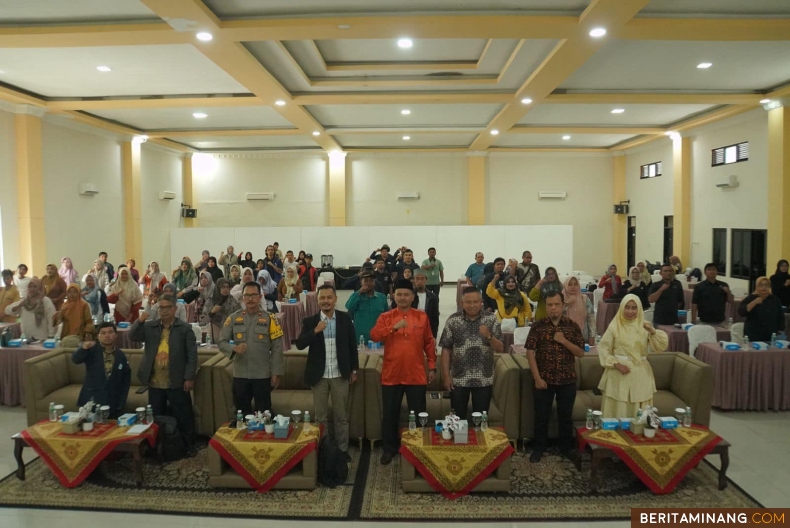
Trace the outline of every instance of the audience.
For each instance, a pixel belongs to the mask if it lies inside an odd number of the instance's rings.
[[[670,256],[669,260],[669,264],[671,265],[674,270],[676,275],[682,273],[683,269],[682,264],[678,256]]]
[[[61,266],[58,272],[59,276],[64,280],[65,284],[70,285],[68,284],[77,283],[79,286],[80,280],[79,273],[74,269],[72,261],[69,257],[64,257],[61,261]]]
[[[758,278],[755,283],[755,291],[746,297],[742,302],[739,308],[739,314],[745,318],[744,335],[751,341],[759,341],[770,343],[772,334],[778,334],[784,331],[785,323],[781,302],[777,296],[772,294],[770,280],[764,276]]]
[[[135,268],[136,264],[135,260],[130,257],[127,261],[126,265],[134,281],[139,284],[140,282],[140,278],[139,271]]]
[[[271,274],[266,270],[262,270],[258,275],[257,281],[260,286],[262,298],[261,301],[263,307],[265,304],[265,311],[272,313],[277,313],[278,311],[275,302],[279,300],[278,284],[273,280]]]
[[[275,241],[272,245],[275,254],[280,261],[284,260],[283,259],[283,254],[281,250],[279,248],[279,243]]]
[[[306,252],[304,250],[300,250],[297,258],[297,262],[300,268],[305,265]]]
[[[14,276],[12,271],[7,269],[2,271],[3,286],[0,290],[0,322],[5,323],[15,323],[17,318],[12,315],[6,314],[6,308],[20,300],[20,296],[18,288],[14,284]]]
[[[142,306],[142,294],[137,284],[133,281],[127,268],[121,268],[119,271],[119,277],[106,290],[108,302],[115,305],[113,315],[116,322],[135,322],[139,316],[139,312]]]
[[[529,299],[537,304],[534,317],[534,321],[539,321],[547,316],[547,312],[545,300],[551,292],[561,293],[563,286],[559,279],[556,269],[550,266],[545,269],[544,278],[540,279],[537,284],[533,288],[529,294]]]
[[[675,270],[671,264],[666,264],[661,267],[662,282],[653,283],[650,288],[649,302],[654,305],[654,313],[653,322],[656,326],[661,325],[673,325],[678,323],[678,310],[682,310],[685,306],[685,302],[682,284],[675,279]]]
[[[436,249],[432,247],[428,249],[429,257],[422,262],[421,268],[427,272],[427,289],[439,297],[441,286],[444,281],[444,267],[442,262],[436,258]]]
[[[100,252],[98,257],[102,262],[107,275],[108,283],[114,279],[115,279],[115,273],[113,265],[111,263],[107,262],[108,256],[107,252]]]
[[[230,266],[239,264],[239,257],[234,254],[234,247],[229,245],[226,249],[227,253],[221,251],[219,262],[219,266],[222,266],[222,271],[224,271],[224,276],[229,276]],[[215,258],[214,263],[215,267],[217,263]],[[207,260],[207,265],[211,265],[208,262]],[[213,257],[209,257],[208,261],[209,260]]]
[[[522,262],[517,264],[517,278],[519,283],[519,287],[521,291],[528,295],[541,278],[539,268],[536,264],[532,262],[533,257],[530,251],[524,251],[522,255]]]
[[[266,265],[264,259],[258,259],[255,266],[254,271],[255,277],[256,275],[256,281],[261,271],[263,271]]]
[[[401,280],[407,280],[412,282],[413,284],[414,275],[412,269],[407,267],[403,270],[403,274]]]
[[[656,384],[650,363],[647,359],[648,352],[664,352],[668,345],[668,336],[664,331],[654,329],[652,325],[644,320],[641,301],[636,295],[628,294],[622,300],[616,316],[607,329],[598,346],[598,356],[604,371],[598,387],[603,393],[601,408],[604,418],[635,418],[638,410],[646,406],[653,407],[653,398],[656,391]]]
[[[280,281],[278,285],[279,300],[284,301],[291,299],[299,299],[299,296],[302,291],[302,284],[297,274],[295,264],[294,266],[285,266],[285,274]]]
[[[438,333],[439,319],[439,298],[431,291],[427,290],[427,271],[418,268],[413,281],[415,292],[415,296],[412,307],[426,313],[430,322],[432,333],[435,339]]]
[[[289,250],[285,253],[285,257],[283,260],[283,265],[284,269],[289,267],[293,267],[298,270],[299,265],[295,259],[293,251]]]
[[[387,311],[387,300],[385,295],[379,292],[374,289],[375,280],[374,275],[371,271],[365,270],[360,274],[361,288],[350,296],[345,305],[345,307],[352,319],[357,335],[357,340],[360,336],[366,344],[371,339],[370,332],[380,315]]]
[[[598,287],[604,289],[603,300],[610,299],[613,295],[617,295],[622,285],[622,279],[617,273],[617,266],[613,264],[607,269],[607,274],[602,277],[599,282]]]
[[[569,276],[564,283],[563,293],[564,303],[564,315],[576,324],[582,331],[582,335],[585,342],[592,346],[595,344],[596,332],[596,317],[594,307],[588,296],[582,293],[580,284],[577,277],[573,276]]]
[[[131,369],[126,355],[116,345],[116,335],[115,324],[108,322],[103,322],[98,327],[98,342],[86,341],[72,354],[72,363],[77,364],[85,364],[85,378],[77,402],[77,406],[82,406],[92,400],[96,404],[102,406],[109,406],[109,418],[113,420],[123,414],[131,382]]]
[[[441,364],[444,390],[451,393],[451,405],[459,419],[468,420],[467,412],[470,395],[472,400],[472,412],[489,412],[492,395],[495,360],[494,353],[505,352],[500,324],[495,316],[482,310],[482,295],[476,287],[467,286],[462,293],[462,310],[449,316],[443,329],[439,345],[442,349]]]
[[[152,293],[149,297],[148,305],[145,309],[149,320],[158,320],[160,316],[158,304],[158,300],[161,295],[172,295],[174,298],[176,289],[172,283],[167,283],[163,288],[161,293]],[[176,308],[175,317],[186,323],[188,323],[185,305],[185,302],[178,301],[176,304]]]
[[[494,302],[495,306],[494,312],[498,321],[500,322],[505,319],[514,319],[517,327],[524,327],[532,316],[532,311],[531,306],[526,295],[518,289],[518,282],[515,276],[508,276],[502,281],[499,274],[495,274],[486,289],[486,296]],[[503,284],[503,287],[497,287],[497,284]]]
[[[83,340],[91,340],[95,333],[95,329],[90,308],[87,302],[82,299],[79,284],[73,283],[67,287],[67,293],[66,300],[62,306],[61,310],[55,313],[53,317],[53,325],[56,326],[62,324],[60,335],[63,348],[74,348]]]
[[[247,268],[254,269],[256,266],[255,261],[251,252],[246,252],[244,255],[244,259],[239,260],[238,264],[242,269]]]
[[[780,299],[782,306],[786,307],[790,307],[790,273],[788,273],[788,267],[790,266],[787,260],[782,259],[777,264],[777,268],[775,274],[770,277],[772,293]]]
[[[93,275],[96,286],[102,290],[105,290],[110,283],[110,280],[107,268],[103,260],[97,258],[94,262],[93,267],[90,272],[83,277],[83,284],[87,279],[88,274]]]
[[[690,322],[717,327],[726,325],[726,304],[735,301],[727,283],[717,280],[717,267],[715,263],[707,263],[704,269],[706,280],[698,284],[693,290]],[[697,316],[699,313],[699,321]]]
[[[232,285],[231,294],[237,301],[241,302],[242,296],[242,292],[243,288],[246,283],[255,281],[255,275],[251,268],[245,267],[242,271],[241,275],[241,279],[239,283],[233,286]]]
[[[54,336],[55,330],[53,323],[53,317],[57,311],[50,298],[45,295],[41,279],[34,277],[28,283],[27,295],[20,300],[6,307],[5,314],[20,318],[22,334],[26,336],[31,342],[45,340]]]
[[[96,277],[92,274],[86,274],[83,280],[85,285],[82,290],[81,295],[85,302],[88,304],[92,317],[102,320],[105,314],[109,314],[110,310],[104,290],[98,287]]]
[[[63,279],[58,274],[58,268],[53,264],[48,264],[46,267],[46,275],[41,279],[44,293],[52,302],[56,310],[59,310],[65,298],[67,285]]]
[[[171,281],[171,283],[175,286],[177,295],[180,299],[186,293],[192,290],[197,286],[198,278],[194,268],[188,259],[183,259],[179,268],[173,271]]]
[[[393,284],[392,275],[386,271],[384,259],[378,258],[373,265],[373,270],[375,282],[374,288],[376,291],[388,296],[392,294],[392,286]]]
[[[201,259],[195,267],[196,273],[205,270],[208,266],[208,260],[210,256],[210,252],[207,250],[203,250],[201,254]],[[192,260],[185,257],[184,260],[188,260],[190,261]]]
[[[610,300],[615,299],[619,302],[627,295],[630,294],[636,295],[640,300],[644,311],[650,309],[650,303],[648,299],[649,293],[649,283],[645,283],[643,280],[643,276],[639,271],[638,267],[634,266],[629,271],[629,279],[624,281],[618,292],[618,295],[612,297]]]
[[[211,297],[206,299],[202,309],[203,319],[201,322],[210,324],[210,335],[213,342],[217,343],[223,322],[233,313],[239,311],[241,308],[239,301],[230,294],[231,290],[230,282],[226,279],[222,277],[214,287]]]
[[[232,286],[241,285],[240,266],[235,264],[230,266],[230,275],[226,278]]]
[[[312,266],[313,258],[312,254],[306,252],[306,255],[303,251],[299,253],[303,256],[302,263],[299,268],[299,276],[302,282],[302,290],[309,292],[316,291],[316,280],[318,276],[318,272],[316,268]]]
[[[208,269],[200,272],[199,279],[199,284],[197,288],[198,296],[195,300],[195,314],[198,320],[202,318],[204,314],[203,310],[207,300],[213,298],[215,287],[215,283]]]
[[[477,287],[478,282],[483,278],[485,269],[484,256],[482,252],[475,253],[475,262],[469,265],[465,274],[469,286]]]
[[[165,274],[160,271],[159,265],[156,261],[152,261],[149,265],[145,275],[143,278],[144,290],[144,294],[147,296],[154,292],[160,292],[164,286],[168,282]]]
[[[368,259],[369,260],[376,261],[379,257],[384,261],[385,265],[385,269],[391,276],[396,270],[396,261],[397,251],[395,255],[390,255],[390,248],[386,243],[379,249],[374,250]]]
[[[227,275],[225,275],[218,265],[215,257],[210,256],[207,262],[207,268],[199,273],[207,272],[210,274],[211,278],[214,283],[221,278]]]
[[[278,284],[282,277],[283,269],[283,265],[280,258],[276,254],[275,247],[271,245],[266,247],[266,257],[264,260],[264,269],[268,272],[275,284]]]
[[[24,264],[19,264],[17,269],[17,273],[14,278],[14,285],[18,288],[21,299],[27,297],[27,291],[28,285],[32,278],[25,275],[28,273],[28,267]]]
[[[504,258],[499,257],[494,260],[493,271],[485,273],[478,282],[476,286],[481,290],[483,299],[484,309],[490,312],[496,311],[497,307],[496,301],[489,296],[487,292],[487,288],[492,281],[496,278],[494,288],[498,290],[504,290],[504,282],[506,275],[504,272],[505,268],[505,262]]]

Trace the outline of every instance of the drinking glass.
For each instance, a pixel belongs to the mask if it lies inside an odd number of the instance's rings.
[[[296,429],[301,419],[302,412],[299,410],[295,410],[293,411],[292,412],[292,420],[294,423],[294,428]]]
[[[110,407],[107,405],[105,405],[100,407],[100,412],[102,416],[103,421],[106,422],[109,418],[110,411]]]
[[[421,427],[424,430],[426,423],[427,425],[428,418],[429,416],[427,412],[420,412],[418,416],[420,421]]]
[[[602,412],[600,411],[595,411],[593,412],[593,416],[595,427],[594,425],[595,429],[601,429]]]
[[[145,416],[145,408],[143,407],[140,407],[136,408],[136,414],[137,422],[138,424],[142,424],[144,420]]]
[[[678,422],[678,427],[682,427],[683,425],[683,419],[685,416],[685,409],[680,407],[675,409],[675,416]]]
[[[472,415],[473,422],[475,426],[475,431],[480,431],[480,426],[482,419],[482,413],[478,412],[473,412]]]

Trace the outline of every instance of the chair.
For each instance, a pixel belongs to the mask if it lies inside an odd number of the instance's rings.
[[[319,276],[326,282],[327,281],[334,281],[334,274],[331,272],[321,272]]]
[[[651,323],[653,322],[654,312],[652,308],[648,310],[645,310],[643,314],[645,323],[646,322],[650,322]]]
[[[732,341],[741,345],[744,344],[744,322],[739,322],[733,324],[731,328],[731,339]]]
[[[514,334],[513,342],[517,344],[522,344],[526,343],[531,327],[527,326],[525,327],[519,327],[515,329]],[[505,350],[506,354],[510,352],[509,350]]]
[[[604,290],[603,286],[601,287],[596,289],[593,293],[594,301],[593,300],[594,308],[595,312],[597,313],[598,306],[600,301],[603,300]]]
[[[689,329],[688,333],[689,345],[689,354],[691,357],[695,357],[695,351],[700,343],[717,343],[717,334],[715,328],[707,325],[695,325]]]

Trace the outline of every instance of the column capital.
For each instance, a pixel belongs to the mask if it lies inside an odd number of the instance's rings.
[[[13,114],[26,114],[35,116],[40,118],[44,116],[47,111],[47,107],[42,107],[24,104],[14,104]]]

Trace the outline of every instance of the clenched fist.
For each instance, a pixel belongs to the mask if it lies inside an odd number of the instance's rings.
[[[326,321],[320,320],[318,324],[316,326],[314,331],[316,335],[317,334],[323,332],[327,327]]]
[[[405,328],[407,326],[407,322],[405,318],[400,320],[392,327],[396,330],[397,330],[401,328]]]

